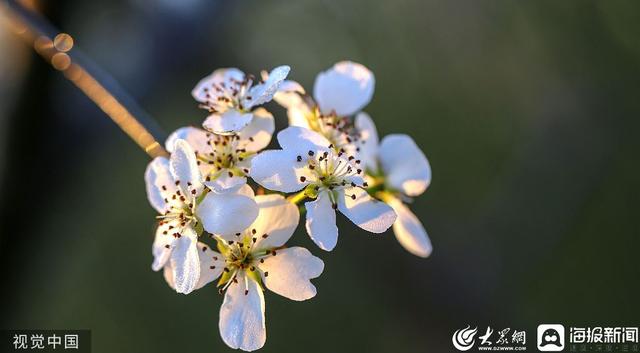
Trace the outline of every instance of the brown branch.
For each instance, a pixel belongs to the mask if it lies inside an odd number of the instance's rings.
[[[18,1],[6,1],[2,10],[6,15],[9,28],[26,42],[32,45],[36,52],[44,58],[52,67],[61,72],[105,113],[152,158],[160,156],[168,156],[167,152],[151,131],[155,131],[156,136],[161,135],[156,123],[139,108],[132,99],[128,97],[112,78],[100,70],[77,50],[73,50],[73,40],[71,36],[60,32],[52,26],[41,16]]]

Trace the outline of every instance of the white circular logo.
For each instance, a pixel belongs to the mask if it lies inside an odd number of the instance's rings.
[[[469,325],[464,329],[456,330],[452,337],[452,342],[455,348],[461,351],[466,351],[472,348],[475,342],[474,337],[477,332],[477,328],[471,329]]]

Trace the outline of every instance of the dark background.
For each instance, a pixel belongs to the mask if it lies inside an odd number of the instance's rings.
[[[291,77],[311,90],[316,73],[345,58],[363,63],[377,75],[374,101],[365,109],[374,118],[380,134],[409,133],[429,157],[433,170],[432,186],[412,207],[429,231],[435,250],[429,259],[419,259],[402,250],[391,232],[376,237],[340,219],[340,245],[330,254],[317,249],[300,228],[291,241],[307,247],[326,262],[325,273],[315,281],[319,291],[315,299],[300,303],[266,293],[268,339],[263,352],[451,352],[451,333],[469,324],[527,328],[531,351],[537,324],[639,326],[639,221],[640,3],[632,1],[424,1],[420,0],[278,1],[133,0],[129,1],[53,1],[40,7],[56,26],[74,36],[77,46],[118,80],[167,132],[204,119],[189,93],[197,81],[217,67],[235,66],[253,74],[283,63],[292,66]],[[106,115],[2,26],[0,34],[0,328],[91,328],[94,352],[128,352],[229,351],[218,336],[218,311],[222,299],[213,285],[185,297],[170,290],[161,275],[150,270],[155,211],[147,203],[142,175],[149,159]],[[281,128],[287,123],[284,110],[272,103],[269,107]]]

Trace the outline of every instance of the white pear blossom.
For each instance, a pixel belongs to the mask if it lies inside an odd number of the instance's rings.
[[[348,61],[343,61],[337,63],[330,69],[319,74],[316,78],[314,86],[314,98],[307,95],[302,87],[293,81],[287,81],[281,85],[274,98],[278,103],[286,108],[290,125],[304,127],[319,133],[329,140],[337,151],[341,149],[352,155],[357,156],[360,149],[366,141],[353,124],[349,117],[355,115],[357,120],[363,115],[368,116],[362,110],[371,100],[376,82],[373,73],[364,66],[360,64]]]
[[[205,180],[204,184],[218,192],[224,192],[245,184],[253,156],[268,145],[270,141],[275,128],[273,116],[263,108],[258,108],[253,113],[254,117],[250,123],[235,135],[219,135],[194,127],[183,127],[171,134],[166,143],[166,149],[172,153],[176,139],[184,139],[191,145],[195,152],[199,168]]]
[[[303,194],[316,200],[304,203],[307,211],[306,228],[313,241],[321,248],[328,251],[332,250],[337,243],[338,231],[336,225],[336,208],[360,228],[375,233],[385,232],[394,222],[397,216],[391,207],[369,196],[366,189],[367,184],[363,179],[363,171],[360,161],[341,150],[337,151],[325,137],[308,129],[299,127],[290,127],[278,133],[277,137],[282,149],[263,151],[252,160],[251,177],[259,184],[269,189],[287,193],[305,189]]]
[[[210,249],[204,244],[199,244],[199,257],[202,274],[196,288],[199,288],[217,279],[220,291],[225,293],[224,300],[220,310],[219,328],[222,339],[231,348],[251,351],[261,348],[266,341],[264,287],[287,298],[298,301],[310,299],[316,295],[316,287],[309,281],[321,275],[324,268],[324,262],[302,247],[283,248],[284,244],[292,236],[299,222],[299,212],[296,206],[279,195],[262,195],[255,198],[259,208],[259,214],[255,221],[246,229],[238,233],[228,234],[216,234],[217,244],[217,251]],[[173,273],[165,268],[165,277],[170,286],[175,286]]]
[[[268,79],[261,83],[254,85],[253,77],[235,68],[227,68],[215,70],[212,74],[201,80],[192,91],[192,96],[199,102],[201,107],[208,110],[210,114],[203,124],[206,129],[217,134],[234,134],[249,124],[253,117],[252,109],[270,101],[281,83],[286,77],[290,70],[289,66],[279,66],[272,70]]]
[[[380,198],[394,209],[398,217],[393,226],[394,233],[397,239],[404,248],[413,254],[422,257],[428,257],[432,251],[432,245],[425,229],[421,222],[405,203],[410,202],[412,197],[418,196],[425,192],[431,181],[431,167],[426,157],[410,136],[402,134],[393,134],[385,136],[379,144],[375,126],[369,118],[362,118],[355,123],[359,129],[368,139],[368,144],[361,154],[362,161],[368,175],[366,179],[371,185],[380,186],[381,190],[376,193],[376,197]]]
[[[238,190],[232,193],[221,194],[206,191],[201,174],[198,168],[195,154],[187,142],[183,140],[176,140],[174,150],[169,159],[162,157],[155,158],[148,166],[145,173],[147,195],[152,206],[160,213],[158,226],[152,248],[154,258],[152,269],[157,271],[166,266],[170,267],[177,292],[187,294],[196,288],[200,278],[200,265],[197,249],[198,236],[204,228],[211,233],[239,231],[251,224],[257,216],[257,206],[251,195],[247,195],[247,189]]]

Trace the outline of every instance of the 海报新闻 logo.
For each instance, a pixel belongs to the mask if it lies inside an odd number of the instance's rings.
[[[537,329],[537,347],[539,351],[546,352],[553,352],[562,351],[565,346],[565,330],[563,325],[559,324],[540,324]]]
[[[474,338],[477,332],[477,328],[471,329],[470,326],[465,327],[467,328],[456,330],[452,337],[452,342],[455,348],[461,351],[466,351],[472,348],[475,342]]]

